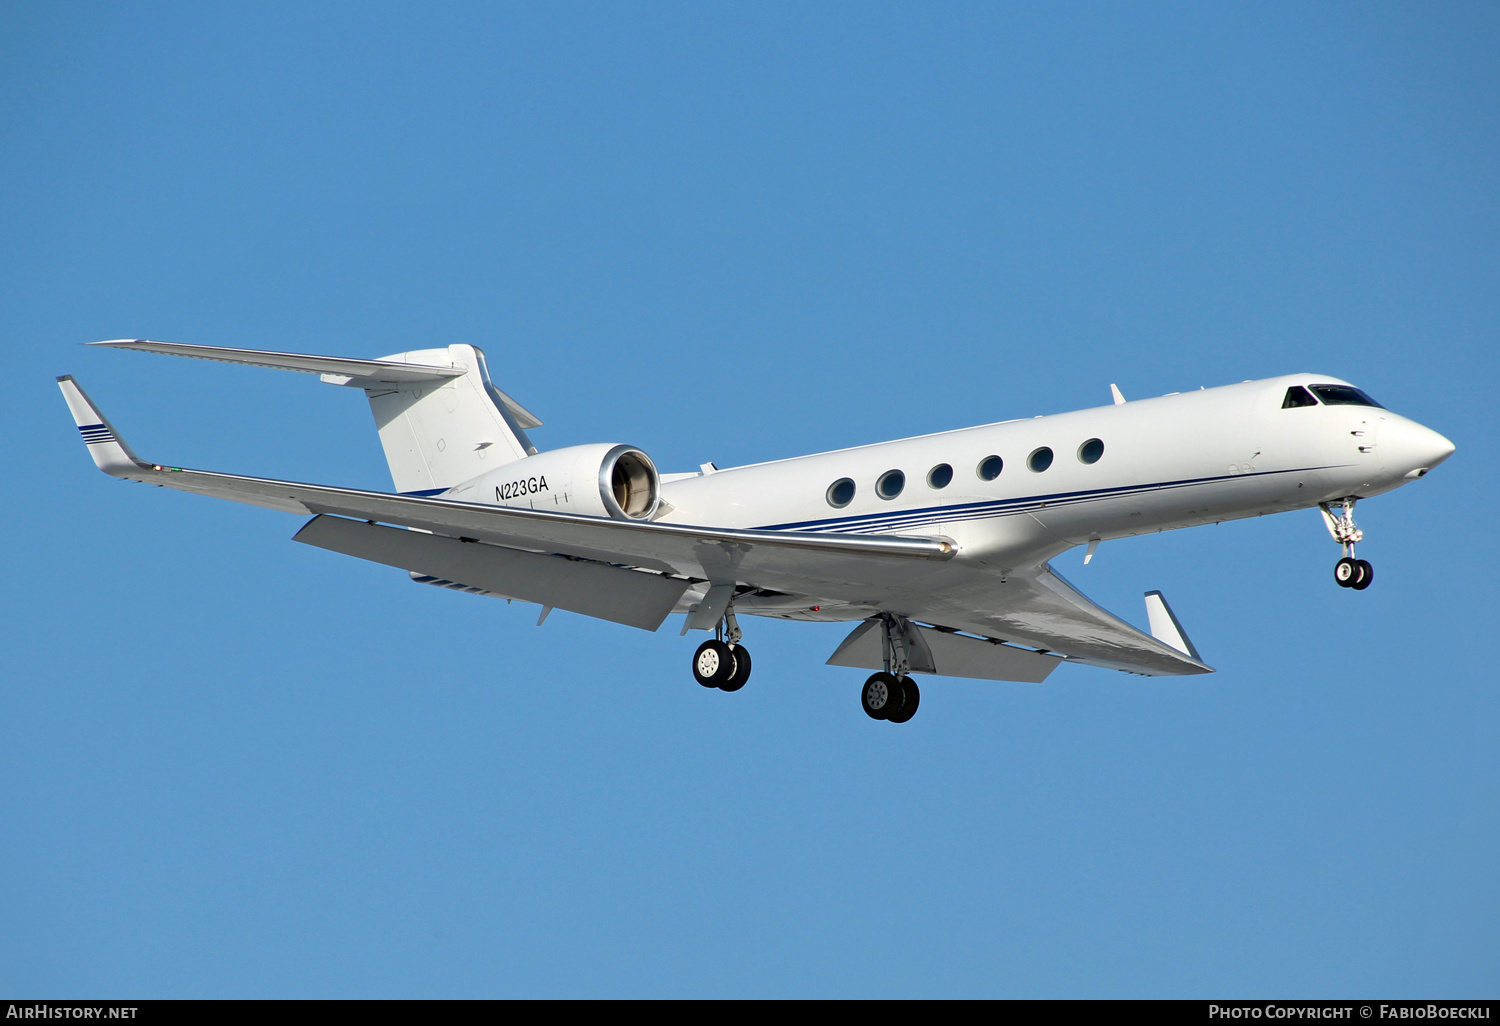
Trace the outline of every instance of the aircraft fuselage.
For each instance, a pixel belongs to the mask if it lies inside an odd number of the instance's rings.
[[[673,508],[662,520],[778,530],[944,536],[959,543],[959,561],[994,566],[999,572],[1040,563],[1075,545],[1298,509],[1348,497],[1364,498],[1390,490],[1423,474],[1454,451],[1447,438],[1398,414],[1372,405],[1283,406],[1289,387],[1349,384],[1334,377],[1297,374],[1059,414],[997,423],[663,481],[662,496]],[[840,480],[854,483],[846,504],[831,490]],[[897,494],[887,499],[880,491],[893,492],[892,470],[905,479]]]

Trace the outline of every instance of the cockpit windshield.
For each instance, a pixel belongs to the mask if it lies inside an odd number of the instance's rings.
[[[1312,390],[1325,405],[1351,405],[1384,408],[1360,389],[1346,385],[1324,384],[1310,385]]]

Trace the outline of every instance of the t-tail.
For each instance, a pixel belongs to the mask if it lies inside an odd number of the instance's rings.
[[[368,398],[397,493],[433,496],[500,466],[537,453],[525,430],[541,426],[540,420],[492,384],[483,351],[467,344],[399,353],[375,361],[141,340],[115,340],[94,345],[318,374],[325,383],[364,389]]]

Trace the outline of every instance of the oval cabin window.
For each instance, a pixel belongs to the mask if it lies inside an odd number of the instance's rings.
[[[855,484],[851,479],[845,478],[832,483],[826,494],[828,504],[836,508],[843,508],[850,504],[856,492]]]
[[[876,485],[876,491],[880,498],[888,500],[898,497],[904,489],[905,479],[904,473],[899,470],[890,470],[879,478]]]

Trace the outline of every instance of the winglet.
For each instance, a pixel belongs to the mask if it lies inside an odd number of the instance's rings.
[[[1145,592],[1145,600],[1151,634],[1159,641],[1179,651],[1201,663],[1201,657],[1160,591]]]
[[[91,456],[99,469],[114,476],[122,476],[151,466],[140,459],[119,436],[102,413],[70,375],[57,377],[59,386]]]
[[[1116,384],[1111,383],[1110,387],[1114,405],[1126,404],[1126,400]]]

